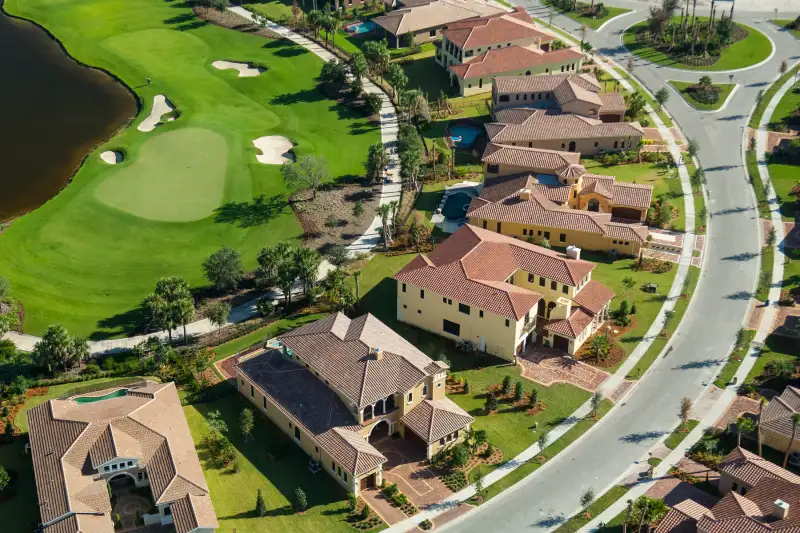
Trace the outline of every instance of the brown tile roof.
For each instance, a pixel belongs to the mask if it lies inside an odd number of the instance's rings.
[[[763,479],[782,480],[788,481],[795,484],[800,484],[800,477],[761,457],[742,448],[737,448],[730,453],[718,466],[719,471],[730,475],[753,486]]]
[[[573,297],[573,301],[593,314],[598,314],[613,298],[615,294],[612,290],[595,280],[591,280]]]
[[[275,350],[269,350],[240,362],[237,367],[265,396],[308,436],[347,470],[357,476],[370,471],[386,461],[385,457],[359,435],[361,427],[338,395],[299,363],[291,361]]]
[[[496,90],[500,93],[511,93],[552,92],[563,83],[569,81],[578,85],[584,89],[594,92],[599,92],[601,87],[593,73],[574,74],[570,73],[568,74],[558,74],[527,76],[500,76],[496,77],[493,83]]]
[[[713,516],[709,509],[691,500],[685,500],[673,507],[659,524],[654,533],[697,533],[697,521],[707,514]]]
[[[550,322],[543,327],[545,329],[560,335],[575,339],[592,323],[595,315],[587,311],[580,307],[574,307],[568,319],[555,320]]]
[[[556,100],[562,107],[566,104],[575,101],[585,102],[599,106],[602,106],[602,100],[596,92],[585,88],[580,84],[572,81],[568,79],[556,87],[553,92]]]
[[[470,415],[449,399],[445,398],[438,400],[423,400],[402,418],[403,424],[428,443],[432,443],[471,424],[475,420]]]
[[[531,18],[522,7],[518,7],[511,13],[507,14],[503,13],[475,19],[451,23],[441,34],[460,48],[471,48],[491,45],[524,39],[540,40],[544,42],[551,42],[554,38],[536,29]]]
[[[469,79],[496,75],[527,68],[532,68],[562,63],[573,60],[578,62],[583,56],[579,51],[569,48],[549,52],[518,46],[511,46],[491,50],[476,56],[470,62],[448,66],[448,69],[460,79]]]
[[[542,296],[538,293],[505,282],[517,269],[536,274],[574,287],[589,274],[595,265],[586,261],[569,259],[563,254],[471,225],[464,225],[429,254],[420,254],[393,277],[397,280],[438,293],[463,303],[516,320],[520,319],[537,304]]]
[[[187,495],[208,496],[208,489],[177,394],[174,383],[151,384],[131,390],[131,394],[90,403],[80,404],[72,400],[51,400],[32,409],[28,415],[31,449],[42,523],[57,521],[58,527],[47,531],[103,531],[105,526],[85,530],[81,522],[101,523],[113,527],[109,513],[111,509],[104,479],[94,479],[95,468],[114,458],[137,459],[139,466],[146,469],[156,503],[170,503]]]
[[[393,35],[403,35],[409,32],[416,32],[426,29],[443,26],[458,21],[478,17],[507,12],[507,10],[485,0],[437,0],[431,2],[413,5],[409,7],[392,11],[387,14],[371,19],[377,24]]]
[[[767,428],[787,437],[791,437],[793,432],[792,415],[796,413],[800,412],[800,390],[793,387],[787,386],[779,397],[775,397],[764,409],[761,416],[761,422],[764,428]],[[796,431],[796,438],[800,437],[800,431]]]
[[[488,143],[482,157],[482,162],[502,164],[525,167],[533,172],[546,173],[558,173],[564,171],[571,165],[580,163],[580,153],[514,146],[503,145],[492,143]],[[490,128],[486,127],[489,133]]]
[[[747,492],[746,497],[733,492],[729,493],[712,508],[712,512],[698,520],[698,529],[710,533],[765,533],[769,532],[792,533],[800,533],[800,485],[782,480],[764,480]],[[774,505],[778,499],[790,504],[787,517],[782,519],[773,515]]]
[[[431,373],[426,370],[433,361],[418,349],[372,315],[366,314],[351,320],[340,312],[281,335],[279,339],[334,388],[360,408],[371,404],[392,394],[403,393],[413,388]],[[383,355],[379,360],[371,352],[378,347]]]
[[[555,110],[528,108],[509,108],[497,110],[495,114],[495,122],[486,124],[487,134],[490,142],[504,144],[515,142],[528,142],[540,140],[579,139],[617,137],[643,137],[644,131],[638,123],[619,122],[615,123],[605,123],[599,120],[570,113],[565,113]]]
[[[619,112],[624,112],[628,109],[624,99],[621,93],[615,92],[601,92],[599,95],[602,105],[599,113]]]
[[[511,222],[594,233],[616,239],[638,242],[646,241],[648,231],[646,227],[640,224],[624,224],[611,222],[611,214],[586,211],[558,205],[536,190],[531,189],[531,200],[521,200],[519,188],[496,201],[490,201],[484,197],[485,190],[490,192],[488,198],[493,199],[510,190],[512,186],[521,182],[521,178],[514,178],[501,182],[497,190],[494,189],[494,179],[501,180],[505,178],[494,178],[486,181],[487,185],[480,197],[473,199],[467,211],[468,217],[505,222]],[[568,191],[571,187],[562,187]]]

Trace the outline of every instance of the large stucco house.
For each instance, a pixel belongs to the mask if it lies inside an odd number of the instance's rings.
[[[271,420],[312,458],[312,468],[324,470],[348,491],[357,494],[363,489],[379,486],[383,478],[382,465],[388,460],[378,448],[385,438],[395,434],[416,444],[426,457],[431,458],[438,450],[464,440],[473,418],[445,396],[446,364],[432,360],[372,315],[368,314],[352,320],[340,312],[281,335],[274,345],[240,358],[236,367],[236,379],[239,392]]]
[[[600,84],[593,73],[571,74],[555,74],[548,76],[510,76],[496,77],[492,87],[492,106],[495,111],[507,108],[523,108],[552,109],[563,112],[601,120],[603,122],[623,122],[626,109],[626,104],[622,94],[615,92],[602,92]]]
[[[687,499],[674,506],[656,528],[655,533],[789,533],[800,531],[800,477],[761,457],[741,448],[736,448],[717,466],[720,473],[719,490],[724,497],[710,509],[691,499]]]
[[[539,243],[546,238],[552,246],[563,247],[572,246],[595,251],[612,251],[621,255],[636,256],[647,243],[648,229],[644,222],[652,197],[652,185],[617,182],[614,177],[589,173],[580,163],[580,154],[575,153],[488,143],[483,156],[485,176],[482,192],[473,199],[467,211],[470,224],[516,238]]]
[[[111,533],[115,532],[108,486],[121,481],[136,487],[149,486],[154,500],[154,511],[141,517],[146,525],[172,525],[176,533],[211,533],[218,525],[210,495],[174,383],[144,382],[124,388],[118,387],[65,399],[55,399],[32,408],[28,415],[30,445],[43,533]]]
[[[595,155],[601,152],[628,150],[637,150],[645,132],[637,122],[604,122],[599,119],[572,113],[565,113],[556,109],[527,108],[505,108],[494,111],[494,122],[485,124],[489,143],[576,152],[586,155]]]
[[[520,240],[467,224],[463,226],[428,254],[419,254],[393,277],[397,282],[397,318],[401,321],[453,340],[470,342],[476,350],[512,360],[538,340],[572,355],[605,322],[614,292],[590,277],[595,264],[579,259],[580,249],[570,249],[566,255]]]
[[[800,429],[795,429],[792,423],[792,416],[800,411],[800,389],[788,385],[781,395],[773,398],[763,410],[760,421],[762,442],[767,445],[781,452],[786,452],[791,444],[791,452],[800,452]],[[795,432],[794,442],[792,442],[792,432]]]

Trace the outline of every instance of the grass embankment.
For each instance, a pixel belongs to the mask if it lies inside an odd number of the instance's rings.
[[[631,487],[619,485],[615,485],[610,489],[599,497],[587,508],[568,520],[555,530],[552,533],[575,533],[591,521],[595,517],[602,513],[613,504],[625,496]]]
[[[561,14],[583,25],[595,30],[611,19],[618,16],[633,11],[629,9],[607,6],[604,8],[607,12],[604,16],[600,17],[587,16],[582,14],[582,12],[572,11],[564,11],[552,6],[551,2],[545,0],[544,3],[557,11]],[[578,9],[589,6],[590,4],[578,3]]]
[[[279,241],[300,239],[302,230],[287,202],[288,192],[277,165],[258,164],[252,140],[265,135],[284,135],[296,144],[295,153],[325,156],[333,179],[350,179],[363,174],[368,145],[380,140],[379,127],[356,111],[326,99],[316,87],[322,61],[313,54],[286,41],[269,41],[255,35],[228,30],[197,19],[187,5],[156,0],[136,0],[122,4],[113,0],[79,0],[67,4],[53,0],[8,0],[4,6],[10,13],[35,20],[54,33],[77,60],[111,71],[136,92],[144,108],[132,125],[136,126],[148,115],[155,95],[165,94],[176,107],[180,116],[147,134],[131,126],[91,154],[68,187],[44,206],[18,220],[0,236],[0,272],[9,278],[25,310],[25,331],[40,335],[49,324],[62,323],[74,334],[95,338],[120,337],[133,331],[142,321],[140,304],[161,276],[181,275],[194,287],[206,285],[200,265],[209,254],[225,245],[241,252],[246,268],[253,268],[259,248]],[[234,70],[221,71],[210,65],[215,60],[253,61],[269,69],[258,77],[239,78]],[[125,149],[126,161],[114,167],[103,163],[97,155],[105,149]],[[198,164],[200,154],[211,154],[201,170],[202,178],[187,185],[187,174],[179,170]],[[179,140],[171,160],[163,155]],[[153,167],[168,162],[175,173]],[[151,186],[130,188],[144,180]]]
[[[671,450],[675,450],[691,431],[699,424],[698,420],[691,419],[687,422],[686,427],[678,427],[664,440],[664,445]]]
[[[713,111],[720,109],[724,105],[736,84],[712,84],[712,86],[720,89],[719,96],[717,102],[711,104],[702,102],[696,99],[693,92],[689,88],[697,84],[690,82],[685,82],[670,80],[668,82],[690,106],[698,110]]]
[[[623,37],[623,44],[631,53],[656,65],[679,69],[690,70],[717,71],[730,70],[743,68],[757,64],[768,58],[772,49],[771,41],[761,32],[749,26],[739,23],[737,25],[747,30],[748,34],[746,38],[723,49],[719,58],[716,62],[710,65],[696,66],[679,62],[646,43],[637,42],[636,35],[637,31],[647,28],[647,22],[643,21],[633,25],[625,30]],[[696,17],[700,23],[706,22],[709,17]],[[673,25],[679,23],[680,17],[673,17],[672,21]]]
[[[739,349],[734,351],[729,357],[728,360],[718,375],[714,383],[718,388],[725,388],[732,379],[738,370],[744,358],[747,354],[749,350],[750,344],[755,336],[756,330],[745,330],[745,334],[743,342]]]
[[[791,33],[797,38],[800,39],[800,29],[796,28],[789,28],[788,26],[796,20],[793,19],[778,19],[774,20],[769,21],[774,24],[780,28]]]

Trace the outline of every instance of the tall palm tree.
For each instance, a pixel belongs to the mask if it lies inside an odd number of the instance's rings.
[[[359,285],[360,278],[362,274],[361,270],[358,270],[353,273],[353,277],[355,284],[355,291],[356,302],[357,304],[360,300],[360,283]]]
[[[796,434],[798,425],[800,425],[800,413],[794,413],[791,418],[792,426],[792,435],[784,457],[783,464],[784,470],[787,466],[789,455],[791,453],[793,444]]]
[[[381,218],[382,224],[382,228],[384,244],[387,249],[392,241],[391,235],[391,231],[389,221],[389,216],[391,212],[391,206],[388,204],[382,204],[378,206],[377,213]]]
[[[759,402],[759,412],[757,428],[757,433],[758,455],[763,457],[762,448],[761,428],[761,424],[763,409],[767,402],[766,398],[762,396]]]

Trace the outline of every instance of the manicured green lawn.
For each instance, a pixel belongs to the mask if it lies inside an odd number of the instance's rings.
[[[749,123],[749,127],[753,128],[757,128],[767,106],[775,94],[790,78],[794,76],[797,71],[800,67],[796,67],[788,71],[777,80],[769,86],[758,103]]]
[[[798,198],[789,194],[792,189],[800,182],[800,165],[792,164],[784,157],[777,155],[772,155],[768,161],[768,169],[771,181],[776,193],[781,199],[780,212],[783,220],[788,221],[794,221],[795,216],[795,212],[800,211],[800,202]]]
[[[711,84],[721,89],[718,101],[712,104],[706,104],[695,99],[693,93],[687,89],[696,83],[671,80],[668,82],[680,95],[689,105],[696,109],[713,111],[718,109],[724,105],[728,97],[735,86],[734,84]]]
[[[800,106],[800,83],[796,83],[784,95],[779,102],[771,118],[768,128],[775,131],[780,126],[790,126],[789,122],[792,115]]]
[[[631,11],[632,10],[628,9],[606,6],[605,10],[608,10],[608,14],[603,17],[596,17],[585,16],[580,13],[571,11],[566,12],[559,10],[560,13],[570,18],[583,25],[596,30],[603,24],[609,20],[615,17]],[[588,4],[579,3],[579,6]]]
[[[406,62],[400,62],[408,79],[407,89],[412,90],[421,90],[426,96],[429,101],[433,101],[437,99],[442,91],[446,94],[456,94],[457,87],[451,88],[450,81],[450,75],[447,70],[437,63],[433,55]]]
[[[242,5],[249,10],[261,13],[272,21],[278,22],[287,17],[292,17],[292,2],[288,0],[261,0],[257,2],[249,2]]]
[[[362,176],[368,146],[380,139],[379,128],[357,112],[324,98],[315,81],[322,64],[320,58],[286,41],[270,41],[254,35],[228,30],[196,19],[186,4],[157,0],[78,0],[68,3],[51,0],[10,0],[4,6],[9,12],[35,20],[53,32],[79,61],[108,69],[133,88],[144,104],[136,125],[149,113],[154,95],[165,94],[180,112],[180,117],[146,134],[130,127],[90,155],[69,186],[46,205],[18,220],[0,236],[0,272],[9,278],[25,310],[25,332],[40,335],[49,324],[62,323],[74,334],[99,338],[124,336],[141,324],[140,304],[161,276],[181,275],[193,286],[205,285],[200,263],[221,246],[231,246],[242,254],[246,268],[253,268],[259,248],[283,240],[296,241],[303,232],[286,201],[288,192],[277,165],[258,164],[252,140],[265,135],[283,135],[296,143],[295,153],[325,156],[333,179]],[[147,175],[176,132],[189,129],[213,132],[214,141],[183,146],[166,168]],[[269,69],[256,78],[238,78],[236,71],[212,68],[212,61],[223,60],[258,62]],[[106,148],[124,149],[128,162],[114,167],[100,161],[97,155]],[[211,151],[210,168],[191,173],[189,185],[179,165],[194,164]],[[144,179],[149,186],[136,188],[138,196],[131,196],[130,179]],[[218,165],[222,164],[225,179],[220,183]]]
[[[16,477],[15,489],[16,495],[4,501],[0,501],[0,511],[3,517],[2,530],[6,533],[27,533],[34,531],[40,519],[38,503],[31,458],[30,454],[24,454],[25,437],[16,437],[11,444],[0,444],[0,465],[13,472]]]
[[[786,27],[791,23],[794,22],[794,19],[778,19],[774,20],[769,21],[777,26],[786,30],[793,34],[796,38],[800,39],[800,29],[790,29]]]
[[[691,431],[699,424],[699,420],[689,420],[685,428],[679,427],[674,430],[667,438],[664,442],[665,446],[671,450],[675,450]]]
[[[215,354],[214,361],[218,361],[236,353],[244,350],[256,343],[276,336],[284,332],[298,327],[306,323],[314,321],[326,316],[325,312],[316,314],[291,316],[286,318],[280,319],[243,336],[217,346],[213,347]]]
[[[217,400],[183,407],[201,461],[219,523],[220,531],[301,533],[308,532],[350,533],[355,530],[345,520],[347,516],[346,493],[324,472],[313,474],[308,471],[309,457],[270,421],[256,409],[256,422],[252,437],[245,441],[239,429],[239,415],[242,409],[252,405],[231,389]],[[220,468],[213,464],[202,444],[203,437],[208,433],[205,417],[210,411],[220,411],[229,429],[227,434],[237,449],[240,471],[236,474],[229,468]],[[310,508],[301,517],[289,509],[297,486],[306,492]],[[255,516],[256,495],[259,488],[262,492],[268,512],[262,519]],[[226,383],[217,386],[229,388]]]
[[[637,42],[635,33],[647,25],[645,20],[626,29],[623,35],[623,45],[632,53],[656,65],[688,70],[702,70],[717,71],[737,69],[757,64],[764,60],[770,55],[772,46],[768,38],[761,32],[749,26],[737,23],[749,32],[746,38],[722,50],[720,58],[710,66],[695,66],[677,62],[662,52],[657,50],[646,44]],[[698,21],[705,22],[708,17],[698,17]],[[673,17],[672,22],[678,23],[680,17]]]
[[[615,485],[609,490],[598,497],[586,510],[579,513],[571,518],[556,529],[553,533],[574,533],[578,531],[595,517],[600,514],[618,500],[622,498],[630,490],[630,486]],[[584,514],[588,512],[588,517]]]
[[[770,219],[770,211],[763,188],[763,184],[758,169],[757,156],[755,150],[748,150],[745,155],[748,174],[757,199],[759,213],[759,217],[765,219]]]
[[[745,330],[745,339],[740,349],[732,353],[725,365],[718,375],[715,381],[715,385],[720,388],[725,388],[732,379],[736,373],[749,350],[750,344],[755,336],[756,332],[755,330]]]

